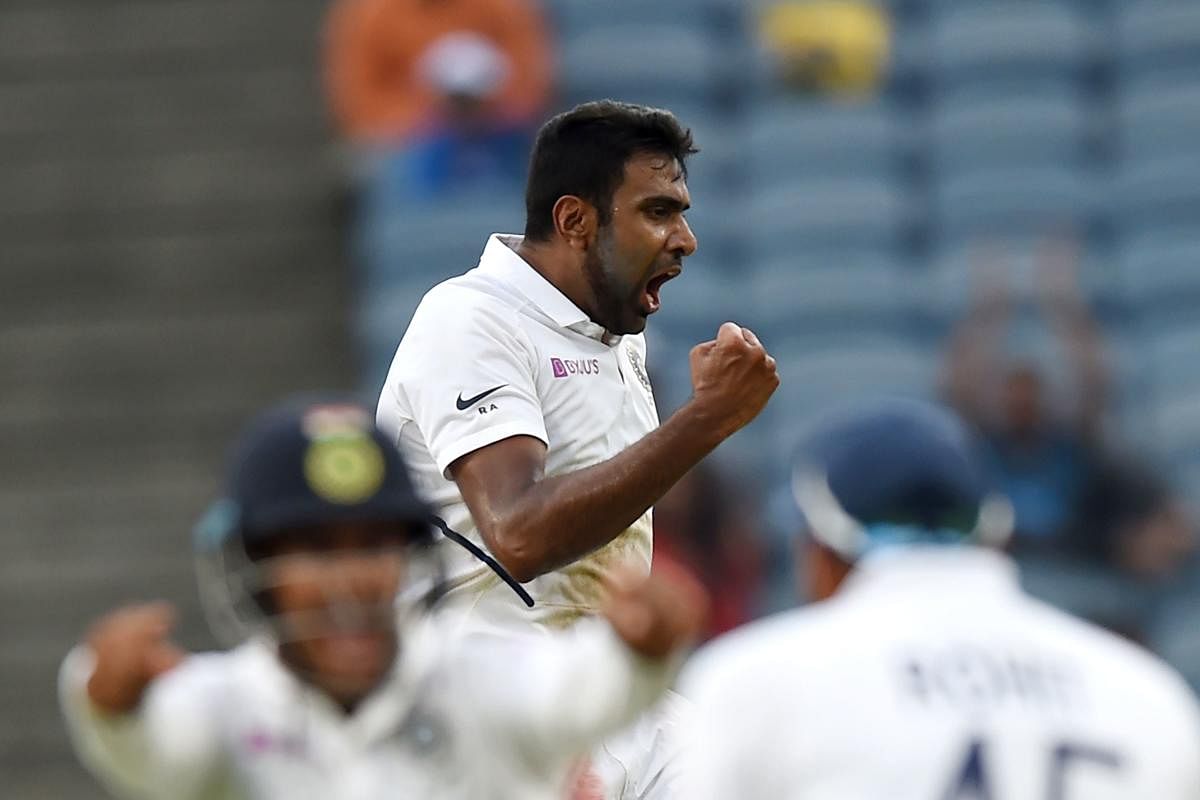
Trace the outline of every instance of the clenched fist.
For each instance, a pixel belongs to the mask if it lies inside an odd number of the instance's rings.
[[[610,582],[605,615],[618,635],[631,649],[648,658],[663,659],[687,646],[697,638],[707,617],[709,602],[707,592],[695,578],[679,567],[659,567],[648,577],[642,578],[631,573],[618,573]]]
[[[186,657],[186,653],[167,639],[176,615],[168,603],[152,603],[125,607],[109,613],[95,624],[88,635],[86,642],[95,656],[95,667],[87,686],[88,695],[93,703],[106,712],[116,714],[129,712],[138,705],[147,686],[160,675],[175,667]]]
[[[716,339],[698,345],[689,353],[693,387],[693,402],[711,418],[721,438],[726,438],[750,422],[760,413],[779,384],[775,360],[767,352],[753,332],[732,322],[726,322],[720,327]]]

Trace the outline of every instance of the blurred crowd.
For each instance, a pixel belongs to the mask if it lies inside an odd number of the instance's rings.
[[[995,485],[1012,500],[1017,521],[1013,548],[1052,600],[1061,589],[1068,605],[1133,638],[1149,641],[1158,597],[1193,579],[1197,527],[1167,468],[1114,421],[1114,356],[1081,274],[1080,236],[1068,228],[1046,235],[1025,264],[1000,244],[980,236],[959,268],[971,289],[968,307],[943,338],[940,377],[926,391],[942,396],[983,432]],[[533,0],[338,0],[329,16],[325,42],[325,72],[331,112],[344,143],[356,211],[352,225],[380,227],[401,216],[419,221],[424,204],[453,204],[459,196],[494,193],[497,203],[517,203],[532,131],[564,98],[557,96],[559,52],[554,15]],[[674,488],[656,508],[656,558],[684,563],[700,575],[716,599],[710,634],[720,633],[785,602],[791,593],[787,531],[771,531],[763,507],[775,487],[756,485],[726,460],[710,459]],[[767,71],[783,95],[839,97],[847,102],[879,92],[897,55],[888,12],[874,3],[817,0],[763,4],[755,33],[763,63],[740,67]],[[1078,603],[1079,596],[1113,593],[1123,599],[1114,602]],[[397,339],[407,320],[399,311],[390,321]],[[565,0],[554,11],[570,16],[572,4]],[[365,368],[366,384],[378,373],[376,365]],[[1084,591],[1062,589],[1082,580]]]
[[[344,0],[333,7],[326,33],[325,66],[330,105],[341,135],[352,150],[351,158],[360,165],[358,176],[379,191],[407,200],[423,201],[473,185],[521,180],[533,130],[542,120],[549,104],[552,81],[552,48],[547,24],[534,0]]]
[[[1025,553],[1086,560],[1150,582],[1173,579],[1186,564],[1194,548],[1194,535],[1181,503],[1166,480],[1132,444],[1108,429],[1110,387],[1109,359],[1100,325],[1093,319],[1078,282],[1078,255],[1070,239],[1047,242],[1035,265],[1033,307],[1023,315],[1037,333],[1021,335],[1022,305],[1013,293],[1003,253],[980,253],[977,299],[948,342],[942,390],[945,399],[984,433],[994,483],[1014,505],[1016,524],[1014,548]]]

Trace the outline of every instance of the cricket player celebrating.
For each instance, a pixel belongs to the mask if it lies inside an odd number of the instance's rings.
[[[918,403],[896,403],[851,415],[825,429],[803,451],[795,472],[795,491],[811,535],[805,567],[810,593],[823,602],[733,632],[701,652],[685,676],[684,690],[697,703],[694,748],[688,754],[691,799],[847,800],[1195,800],[1200,797],[1200,712],[1180,676],[1134,645],[1023,595],[1012,562],[991,547],[1005,539],[1012,518],[1003,501],[985,494],[978,457],[963,425],[946,410]]]
[[[425,616],[412,609],[396,624],[395,597],[407,582],[437,572],[427,508],[413,491],[401,458],[361,406],[341,404],[291,405],[265,415],[250,429],[236,454],[227,494],[199,528],[199,544],[216,569],[201,585],[218,601],[219,619],[253,629],[252,638],[229,652],[188,656],[168,641],[171,613],[164,605],[131,606],[104,617],[66,660],[60,674],[61,702],[76,749],[87,766],[118,795],[133,798],[200,799],[373,800],[387,798],[563,798],[577,757],[653,702],[669,682],[671,657],[698,627],[703,596],[694,581],[657,578],[613,590],[609,621],[515,646],[509,639],[448,641],[424,624]]]
[[[425,296],[400,344],[379,400],[377,418],[413,467],[416,482],[442,516],[448,576],[447,614],[461,624],[508,632],[569,626],[599,609],[612,565],[633,561],[649,571],[652,549],[651,506],[690,468],[760,412],[779,383],[774,362],[753,333],[730,322],[691,352],[693,398],[660,426],[646,372],[644,330],[648,316],[659,309],[663,284],[677,276],[697,244],[684,215],[690,204],[685,160],[695,152],[689,132],[667,111],[607,101],[584,104],[549,121],[538,134],[527,179],[525,236],[492,235],[476,268],[435,287]],[[646,723],[639,732],[610,743],[598,766],[613,797],[668,796],[672,780],[662,772],[669,759],[658,724]]]

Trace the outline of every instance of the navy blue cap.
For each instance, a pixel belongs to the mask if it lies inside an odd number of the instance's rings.
[[[905,538],[918,539],[925,533],[931,540],[969,536],[978,532],[985,501],[991,497],[977,440],[960,418],[945,407],[913,400],[888,400],[841,415],[817,431],[798,451],[794,473],[797,500],[813,528],[813,507],[824,504],[835,509],[828,519],[850,521],[870,539],[873,531],[906,531]],[[843,534],[839,549],[846,550],[848,539]],[[820,482],[815,492],[811,480]]]
[[[282,531],[341,521],[429,523],[433,511],[416,492],[399,451],[376,426],[371,411],[354,401],[335,398],[289,402],[265,412],[253,421],[235,445],[223,495],[197,527],[197,544],[203,548],[221,545],[238,535],[245,542],[262,541]]]

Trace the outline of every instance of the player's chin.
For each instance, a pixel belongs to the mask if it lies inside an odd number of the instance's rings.
[[[645,326],[648,318],[659,311],[661,307],[660,301],[657,295],[647,290],[643,290],[637,297],[632,304],[633,316],[641,326]]]
[[[389,669],[395,657],[397,644],[394,637],[381,633],[364,633],[327,635],[314,643],[318,651],[316,660],[319,671],[338,684],[359,685],[369,688]]]

